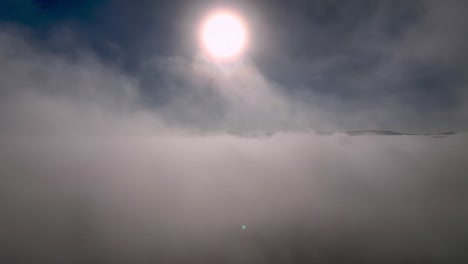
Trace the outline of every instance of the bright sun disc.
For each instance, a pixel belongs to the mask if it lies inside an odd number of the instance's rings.
[[[210,17],[203,26],[202,33],[202,39],[205,49],[213,56],[219,58],[228,58],[236,56],[244,49],[246,42],[246,31],[240,19],[229,13],[225,12],[221,12]]]

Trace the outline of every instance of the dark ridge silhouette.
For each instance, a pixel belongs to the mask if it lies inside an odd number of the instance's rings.
[[[329,132],[323,131],[309,132],[318,135],[325,136],[329,136],[337,134],[345,134],[351,136],[370,136],[374,135],[379,136],[430,136],[436,138],[441,138],[452,135],[457,134],[454,132],[430,133],[409,133],[399,132],[387,130],[352,130],[354,131],[338,132]],[[264,138],[273,136],[279,133],[270,131],[264,132],[246,132],[226,131],[222,131],[217,133],[192,133],[191,135],[199,136],[201,135],[205,136],[222,135],[227,135],[235,137],[250,138]]]

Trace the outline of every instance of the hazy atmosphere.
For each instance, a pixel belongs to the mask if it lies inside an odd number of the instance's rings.
[[[0,263],[406,263],[465,263],[468,259],[468,164],[468,2],[460,0],[369,1],[307,0],[278,1],[150,0],[133,1],[115,0],[0,0]]]

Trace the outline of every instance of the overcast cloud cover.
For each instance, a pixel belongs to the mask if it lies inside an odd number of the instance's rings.
[[[127,1],[83,1],[82,5],[65,1],[4,1],[0,8],[0,262],[13,263],[279,263],[464,263],[468,258],[467,160],[468,154],[468,121],[467,62],[468,50],[466,1],[417,1],[293,1],[286,6],[278,1],[229,1],[251,22],[252,42],[248,54],[235,64],[214,64],[197,52],[195,33],[199,18],[214,1],[161,1],[143,1],[136,5]],[[382,129],[413,133],[458,132],[449,136],[350,136],[341,132],[326,136],[315,131],[339,132],[357,129]]]

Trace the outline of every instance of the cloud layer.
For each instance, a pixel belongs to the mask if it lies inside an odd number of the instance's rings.
[[[75,46],[76,33],[63,28],[42,46],[16,27],[2,28],[0,37],[0,262],[11,263],[300,263],[307,262],[327,263],[466,262],[468,257],[463,246],[468,242],[468,226],[466,160],[468,149],[467,133],[438,138],[427,136],[351,136],[344,134],[319,136],[312,130],[389,129],[408,131],[441,131],[466,128],[468,94],[461,81],[450,87],[449,98],[456,97],[458,101],[441,110],[427,111],[404,100],[412,94],[390,92],[377,84],[399,85],[401,60],[422,61],[464,66],[464,59],[451,51],[462,41],[460,26],[463,21],[443,19],[459,13],[463,4],[459,8],[425,9],[423,19],[412,30],[401,32],[399,45],[363,43],[365,47],[374,47],[386,59],[370,71],[368,79],[358,74],[346,79],[352,88],[377,89],[386,97],[360,96],[295,88],[273,78],[255,53],[236,64],[218,65],[198,56],[150,56],[132,73],[86,48]],[[299,76],[307,75],[309,69],[320,78],[349,61],[349,52],[306,63],[287,57],[271,57],[279,78],[283,65]],[[247,138],[234,135],[238,133],[262,133],[271,131],[273,135]],[[68,53],[51,48],[73,46]],[[453,47],[441,39],[442,35],[452,39]],[[428,7],[438,6],[435,1],[426,1]],[[433,32],[431,21],[439,21]],[[427,41],[436,45],[422,45]]]
[[[212,137],[94,138],[14,138],[1,143],[2,254],[8,261],[60,263],[74,261],[81,263],[111,263],[184,262],[214,261],[242,263],[295,263],[303,261],[316,261],[328,263],[350,263],[366,261],[385,263],[420,261],[459,261],[466,256],[463,246],[467,239],[466,174],[467,137],[462,135],[438,139],[414,136],[318,136],[306,133],[284,133],[268,138],[250,139],[221,135]]]

